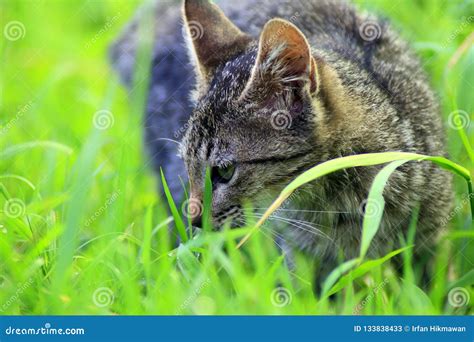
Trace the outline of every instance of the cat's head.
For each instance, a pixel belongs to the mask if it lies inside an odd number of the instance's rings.
[[[191,58],[195,66],[198,81],[194,95],[195,107],[189,122],[189,126],[182,143],[181,153],[189,175],[191,191],[190,204],[199,207],[203,197],[204,179],[206,167],[210,168],[213,187],[212,214],[214,226],[219,226],[228,218],[236,219],[241,213],[241,203],[246,200],[254,201],[265,196],[272,196],[297,175],[314,164],[314,154],[318,144],[315,138],[316,122],[315,116],[318,87],[318,68],[306,38],[296,26],[286,20],[272,19],[264,26],[258,40],[254,40],[234,25],[217,6],[206,1],[185,1],[184,18]],[[199,222],[199,215],[195,215],[194,222]]]

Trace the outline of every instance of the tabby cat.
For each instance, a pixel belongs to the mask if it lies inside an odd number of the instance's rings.
[[[259,217],[265,208],[292,179],[315,165],[337,157],[371,152],[402,151],[444,156],[443,128],[440,120],[438,103],[420,63],[407,44],[385,21],[356,9],[345,1],[305,0],[240,1],[224,8],[228,16],[215,4],[204,0],[186,0],[183,6],[183,23],[190,64],[170,63],[167,70],[194,84],[189,100],[183,98],[184,116],[190,115],[179,150],[190,182],[190,204],[199,207],[202,202],[205,169],[210,167],[213,187],[212,220],[216,228],[227,222],[236,227],[245,223],[241,204],[250,200],[256,209],[254,216]],[[287,252],[298,248],[321,262],[320,278],[335,266],[338,257],[351,258],[359,254],[362,219],[365,211],[374,210],[366,200],[373,179],[381,167],[358,167],[335,173],[308,184],[296,192],[268,222],[279,245]],[[386,204],[380,229],[368,253],[373,256],[384,254],[397,245],[400,234],[405,234],[414,209],[419,207],[416,246],[417,254],[424,254],[443,226],[444,218],[448,215],[452,196],[450,175],[429,162],[411,162],[403,165],[391,176],[384,192]],[[166,115],[149,115],[147,123],[166,126],[165,120],[175,120],[171,112]],[[170,78],[153,79],[153,84],[160,84],[165,93],[172,93],[167,86]],[[171,27],[156,29],[171,36],[179,34],[168,30],[182,31]],[[200,225],[200,215],[194,215],[193,224]],[[157,45],[158,52],[166,48]]]

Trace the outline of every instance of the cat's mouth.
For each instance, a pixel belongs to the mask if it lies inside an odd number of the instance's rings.
[[[219,231],[227,227],[232,229],[239,228],[245,226],[246,221],[244,217],[242,209],[240,205],[233,205],[226,210],[222,211],[210,219],[210,228],[214,231]],[[194,235],[201,232],[203,228],[203,222],[202,217],[192,219],[192,224],[191,226],[193,234]]]
[[[233,205],[226,210],[216,215],[216,216],[213,220],[215,226],[214,229],[216,230],[220,230],[227,225],[229,228],[238,228],[244,225],[245,221],[243,214],[242,209],[240,205]]]

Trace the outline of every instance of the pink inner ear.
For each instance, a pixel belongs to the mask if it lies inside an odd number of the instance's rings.
[[[297,76],[301,75],[305,73],[309,70],[308,65],[308,57],[303,55],[298,46],[294,45],[286,48],[282,53],[282,58],[286,67],[288,72],[288,76],[293,76],[291,75]]]

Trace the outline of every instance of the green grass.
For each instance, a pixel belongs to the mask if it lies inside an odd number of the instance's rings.
[[[296,254],[296,271],[288,271],[267,230],[259,230],[238,250],[236,245],[253,227],[204,233],[185,242],[175,249],[167,227],[177,221],[166,212],[170,201],[156,196],[160,176],[152,173],[142,145],[141,115],[146,94],[147,75],[142,72],[135,75],[136,87],[130,97],[118,83],[106,60],[107,47],[133,13],[138,3],[127,1],[1,1],[1,18],[0,147],[0,314],[371,314],[474,314],[474,236],[465,182],[461,177],[455,177],[456,203],[443,238],[436,244],[432,260],[435,266],[426,288],[422,288],[420,267],[412,258],[414,236],[416,232],[416,211],[408,235],[399,237],[401,249],[376,260],[341,260],[341,265],[325,280],[323,297],[315,297],[312,290],[313,262],[303,255]],[[390,18],[417,50],[440,98],[451,160],[473,173],[474,168],[474,48],[459,48],[474,28],[474,7],[473,1],[380,1],[357,1],[363,7],[381,13]],[[13,21],[22,22],[24,37],[14,41],[5,39],[4,26]],[[387,261],[398,252],[405,261],[401,275]],[[144,29],[141,62],[146,64],[149,37]],[[470,296],[470,302],[461,306],[452,305],[463,296]],[[185,240],[187,221],[176,224]],[[461,295],[448,301],[448,293]]]

